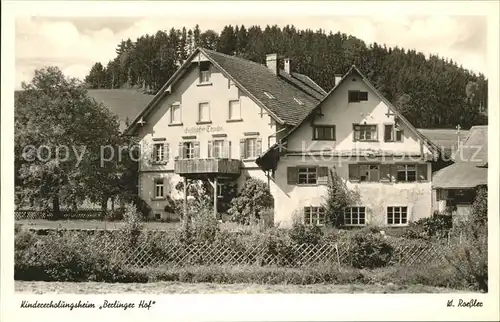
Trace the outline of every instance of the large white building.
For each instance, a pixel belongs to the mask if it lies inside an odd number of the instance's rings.
[[[267,55],[264,65],[198,47],[124,132],[124,134],[138,136],[142,150],[150,157],[141,159],[139,167],[139,194],[153,209],[151,215],[157,218],[166,218],[174,215],[166,211],[167,196],[180,197],[174,187],[183,179],[206,179],[220,189],[224,183],[235,182],[240,189],[248,176],[268,181],[268,176],[256,165],[255,160],[295,126],[320,102],[326,92],[308,77],[291,71],[291,61],[285,58],[284,69],[280,68],[277,54]]]

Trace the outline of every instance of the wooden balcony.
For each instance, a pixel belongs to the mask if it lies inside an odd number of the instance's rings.
[[[232,176],[240,174],[240,165],[241,161],[236,159],[217,159],[181,159],[175,160],[174,170],[176,174],[183,175],[230,175]]]

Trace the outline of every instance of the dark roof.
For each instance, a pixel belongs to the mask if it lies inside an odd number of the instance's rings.
[[[316,106],[324,95],[315,90],[307,85],[299,79],[280,70],[279,76],[273,73],[267,66],[237,57],[228,55],[205,49],[201,50],[225,71],[230,75],[258,100],[264,105],[285,124],[295,125],[301,122],[305,115]],[[275,98],[268,98],[264,92],[270,93]],[[295,98],[303,102],[303,106],[297,103],[294,99]]]
[[[456,129],[419,129],[417,130],[428,138],[438,146],[444,150],[446,154],[450,156],[454,155],[457,151],[458,147],[458,141],[460,137],[460,142],[464,142],[468,134],[468,130],[460,130],[458,133]]]
[[[152,99],[153,95],[144,94],[136,90],[130,89],[88,89],[88,95],[99,103],[101,103],[110,110],[110,112],[118,116],[120,124],[120,130],[123,131],[126,127],[125,123],[127,118],[131,123],[135,118]]]
[[[321,99],[325,92],[316,83],[306,76],[294,73],[290,75],[280,70],[279,76],[275,74],[266,66],[251,61],[202,48],[197,48],[186,60],[186,61],[164,85],[124,132],[127,136],[135,131],[137,123],[142,119],[146,118],[148,114],[165,95],[170,92],[171,86],[188,71],[194,58],[200,52],[205,55],[212,64],[223,74],[232,81],[259,106],[264,109],[280,124],[293,125],[300,123],[304,116],[310,112]],[[275,98],[269,98],[264,92],[271,94]]]

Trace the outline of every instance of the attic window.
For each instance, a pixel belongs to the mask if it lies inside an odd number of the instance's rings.
[[[268,92],[264,91],[264,94],[270,99],[275,99],[275,97],[271,94]]]
[[[300,100],[296,98],[294,98],[295,102],[296,102],[300,105],[304,105],[304,103]]]

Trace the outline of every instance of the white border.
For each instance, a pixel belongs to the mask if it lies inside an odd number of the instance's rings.
[[[498,320],[498,276],[499,215],[498,199],[498,134],[499,103],[498,90],[499,53],[498,49],[499,29],[499,4],[494,1],[481,1],[385,2],[239,2],[195,2],[167,3],[154,1],[148,2],[64,2],[21,1],[2,3],[2,46],[1,173],[2,182],[1,189],[2,200],[1,207],[1,321],[15,321],[34,320],[38,322],[59,320],[86,321],[90,319],[159,320],[187,321],[200,320],[210,321],[305,320],[422,320]],[[338,15],[415,14],[488,15],[489,121],[489,156],[495,162],[489,162],[489,273],[490,292],[486,294],[455,295],[437,294],[403,295],[365,295],[361,294],[303,295],[176,295],[154,296],[150,295],[84,296],[42,296],[13,294],[13,175],[13,98],[15,69],[14,60],[14,18],[16,14],[29,15],[68,16],[148,16],[172,13],[179,17],[184,11],[191,17],[212,12],[211,20],[219,16],[235,16],[236,25],[238,15],[261,17],[291,16]],[[105,298],[125,301],[145,299],[154,299],[158,304],[150,311],[136,310],[53,310],[47,309],[19,310],[20,299],[59,300],[76,299],[98,301]],[[469,309],[446,309],[446,299],[475,298],[484,302],[484,307]]]

